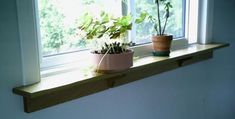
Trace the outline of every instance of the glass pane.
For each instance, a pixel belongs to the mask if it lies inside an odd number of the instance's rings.
[[[170,34],[171,34],[176,38],[184,37],[185,29],[185,22],[184,12],[185,4],[185,0],[170,0],[173,7],[171,10],[170,17],[167,24],[165,33]],[[154,24],[147,21],[144,22],[144,23],[136,25],[135,33],[136,35],[136,44],[140,44],[144,43],[151,42],[151,38],[152,34],[156,34],[156,32],[154,29]],[[157,12],[156,4],[153,2],[156,0],[136,0],[135,3],[135,11],[134,11],[136,15],[140,14],[140,13],[145,11],[151,15],[155,18],[157,18]],[[161,10],[160,14],[163,16],[164,15],[163,8],[164,10],[163,6],[160,8]],[[164,21],[163,17],[161,20]]]
[[[79,24],[83,18],[84,14],[88,12],[94,16],[96,16],[100,15],[101,11],[104,11],[114,16],[120,16],[121,14],[121,4],[120,0],[38,0],[39,8],[39,12],[40,28],[41,34],[42,52],[43,56],[48,56],[53,55],[81,50],[87,49],[89,46],[90,48],[89,43],[91,41],[85,40],[78,34],[78,28]]]

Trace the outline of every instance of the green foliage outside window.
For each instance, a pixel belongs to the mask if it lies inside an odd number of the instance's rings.
[[[66,52],[73,51],[81,49],[85,49],[87,47],[88,41],[86,41],[82,39],[78,36],[78,32],[77,29],[78,23],[76,22],[69,26],[65,24],[66,16],[61,12],[59,7],[55,4],[58,1],[54,0],[40,0],[39,11],[40,24],[42,48],[43,54],[44,56],[49,55],[51,55]],[[84,4],[90,4],[95,0],[83,0]]]

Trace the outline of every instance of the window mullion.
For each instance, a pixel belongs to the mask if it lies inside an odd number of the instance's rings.
[[[43,59],[42,48],[41,34],[40,29],[40,22],[39,11],[38,0],[35,0],[35,19],[36,17],[35,22],[37,35],[38,43],[39,57],[40,64],[41,64]]]
[[[183,28],[182,26],[183,36],[186,37],[186,33],[187,27],[186,29],[187,20],[187,16],[186,18],[187,14],[186,16],[187,12],[187,6],[188,6],[186,1],[188,0],[182,0],[182,8],[183,6],[182,11],[182,20]]]
[[[136,0],[130,0],[128,1],[129,5],[128,3],[129,9],[128,8],[129,12],[133,17],[133,22],[132,20],[133,25],[132,23],[132,30],[128,33],[130,34],[129,37],[130,41],[134,42],[135,44],[136,40],[136,25],[134,19],[136,18],[135,3]]]

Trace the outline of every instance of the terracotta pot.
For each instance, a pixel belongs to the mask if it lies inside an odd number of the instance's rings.
[[[130,68],[132,65],[133,67],[133,54],[134,54],[133,50],[129,50],[129,51],[124,53],[118,54],[106,54],[104,57],[104,54],[98,54],[92,53],[92,58],[93,62],[97,67],[96,71],[103,73],[110,73],[126,70]]]
[[[162,56],[169,56],[171,45],[171,44],[173,37],[172,35],[163,35],[161,36],[152,36],[153,48],[155,54],[153,55]]]

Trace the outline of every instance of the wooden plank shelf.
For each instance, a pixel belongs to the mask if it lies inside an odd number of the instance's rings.
[[[205,45],[195,44],[189,45],[188,47],[178,50],[172,51],[169,57],[162,57],[148,56],[140,58],[134,60],[134,66],[128,70],[121,72],[110,74],[101,74],[95,73],[91,71],[87,71],[85,75],[81,70],[76,70],[47,77],[41,80],[41,82],[31,85],[13,88],[13,93],[23,96],[24,102],[24,111],[28,113],[32,112],[75,99],[105,90],[112,88],[151,76],[178,68],[201,61],[209,59],[213,57],[213,50],[229,46],[229,44],[216,43]]]

